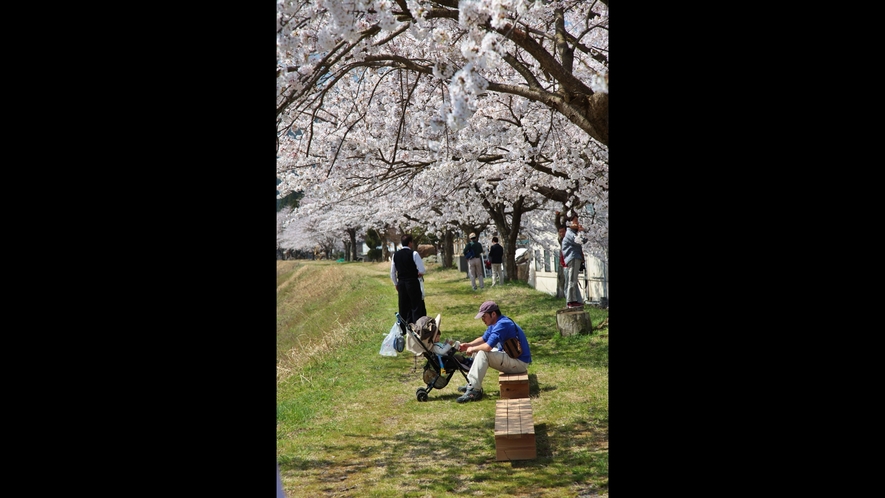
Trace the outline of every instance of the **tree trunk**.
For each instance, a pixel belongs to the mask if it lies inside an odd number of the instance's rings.
[[[482,205],[493,221],[498,232],[499,241],[504,249],[504,276],[503,281],[518,280],[518,268],[515,262],[515,254],[517,247],[521,219],[524,214],[539,207],[522,196],[509,206],[502,203],[492,204],[486,196],[482,196]]]
[[[381,239],[381,243],[382,253],[381,255],[382,261],[388,261],[391,255],[389,248],[389,239],[388,235],[389,230],[386,228],[377,232]],[[394,244],[394,249],[396,248],[396,244]]]
[[[560,245],[559,249],[556,253],[557,258],[555,264],[557,276],[557,289],[556,298],[566,298],[566,277],[565,270],[562,266],[560,257],[562,252],[562,237],[557,236]],[[569,210],[563,205],[562,211],[555,211],[554,226],[558,234],[560,228],[567,228],[565,214]]]
[[[454,250],[453,245],[453,238],[451,230],[448,228],[445,229],[443,240],[443,253],[442,268],[449,268],[453,266],[453,254]]]
[[[511,280],[518,280],[518,268],[515,262],[515,254],[517,246],[519,234],[518,228],[520,225],[523,212],[521,209],[521,202],[514,203],[511,221],[508,227],[506,224],[506,219],[501,215],[501,223],[499,224],[498,217],[494,217],[496,226],[501,234],[499,237],[503,242],[505,276],[503,280],[505,283]]]
[[[356,261],[357,257],[356,244],[356,228],[348,228],[347,231],[349,238],[350,251],[348,253],[346,247],[347,261]]]
[[[565,337],[569,336],[591,334],[593,329],[591,320],[588,313],[580,309],[561,309],[557,310],[556,315],[557,327],[561,336]]]
[[[566,298],[566,277],[565,268],[561,267],[560,258],[561,250],[556,253],[557,257],[556,259],[557,287],[556,298]]]

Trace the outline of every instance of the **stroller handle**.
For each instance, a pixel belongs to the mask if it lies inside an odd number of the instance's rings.
[[[410,329],[409,325],[402,317],[397,311],[395,314],[396,319],[400,326],[402,336],[406,336]]]

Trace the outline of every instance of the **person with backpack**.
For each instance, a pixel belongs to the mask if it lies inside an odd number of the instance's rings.
[[[419,253],[414,250],[414,242],[410,233],[401,237],[402,248],[395,252],[391,260],[390,277],[398,294],[398,310],[401,317],[409,324],[417,323],[418,319],[427,314],[424,301],[423,278],[425,267]]]
[[[482,267],[482,258],[483,250],[482,246],[477,240],[477,235],[471,232],[469,236],[470,241],[464,248],[463,254],[467,261],[468,272],[472,288],[475,292],[477,290],[476,279],[479,278],[479,287],[484,290],[484,270]]]

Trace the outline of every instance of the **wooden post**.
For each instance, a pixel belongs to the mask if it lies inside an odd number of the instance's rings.
[[[561,336],[565,337],[580,334],[591,334],[593,329],[591,320],[588,313],[581,308],[575,308],[571,309],[558,309],[556,315],[557,327]]]

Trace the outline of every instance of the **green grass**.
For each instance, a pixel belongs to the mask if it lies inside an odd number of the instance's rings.
[[[417,402],[415,391],[424,385],[420,374],[425,361],[406,352],[392,358],[379,355],[380,345],[394,321],[398,298],[389,277],[389,263],[339,263],[332,261],[277,261],[277,451],[283,485],[289,498],[322,496],[417,497],[479,496],[502,497],[587,497],[608,495],[608,326],[589,335],[560,338],[554,314],[565,302],[538,291],[519,281],[474,293],[465,273],[428,264],[425,301],[429,316],[441,315],[442,336],[468,342],[483,333],[485,326],[473,316],[482,302],[491,298],[524,329],[532,347],[533,362],[528,369],[538,457],[534,460],[495,462],[494,420],[495,402],[499,398],[497,372],[490,370],[484,382],[485,397],[477,403],[456,404],[457,388],[465,380],[457,373],[445,388],[430,391],[428,402]],[[609,311],[587,307],[594,326],[606,319]]]

